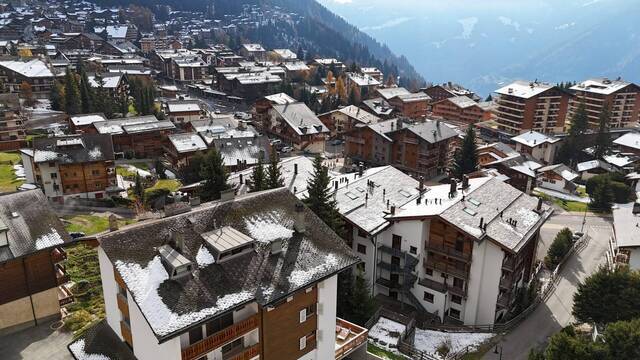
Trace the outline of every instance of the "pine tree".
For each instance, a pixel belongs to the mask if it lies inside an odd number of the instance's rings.
[[[205,201],[218,200],[220,197],[221,192],[230,188],[230,186],[227,182],[228,174],[224,165],[224,161],[222,155],[213,147],[205,156],[201,164],[200,175],[204,182],[201,187],[200,192],[200,197]]]
[[[343,236],[343,222],[338,211],[336,202],[333,198],[329,184],[331,180],[328,174],[328,169],[323,164],[322,158],[318,155],[314,160],[313,165],[314,170],[312,176],[308,181],[307,188],[308,195],[303,201],[311,210],[339,235]]]
[[[86,72],[81,67],[81,81],[79,87],[80,87],[81,107],[83,113],[89,113],[94,111],[93,100],[94,96],[93,91]]]
[[[577,138],[581,136],[585,133],[589,126],[588,119],[588,115],[586,110],[586,106],[584,101],[580,101],[580,102],[573,116],[571,121],[571,125],[569,135]]]
[[[610,212],[614,201],[614,194],[611,186],[611,182],[607,176],[603,181],[599,183],[595,186],[589,207],[594,210],[604,212]]]
[[[141,204],[144,200],[144,188],[142,184],[142,180],[140,174],[136,172],[134,185],[134,189],[133,190],[134,194],[138,200]]]
[[[599,159],[608,154],[611,148],[612,143],[609,130],[610,116],[610,112],[608,104],[605,104],[599,117],[599,128],[595,143],[595,151],[594,156]]]
[[[51,89],[49,98],[51,105],[52,110],[59,111],[64,111],[64,104],[65,102],[63,88],[61,84],[57,80],[53,85]]]
[[[159,178],[162,179],[166,179],[167,177],[165,171],[166,170],[164,165],[162,161],[159,159],[158,158],[155,162],[155,171]]]
[[[586,111],[586,107],[583,100],[581,101],[572,117],[568,136],[564,140],[558,152],[557,156],[557,160],[571,167],[576,159],[576,155],[582,148],[583,139],[582,138],[588,127],[588,115]]]
[[[65,110],[67,114],[72,115],[78,114],[81,110],[81,102],[79,90],[78,85],[75,74],[71,72],[70,68],[67,68],[65,76]]]
[[[284,181],[281,173],[281,169],[278,163],[278,157],[276,152],[272,151],[270,158],[270,163],[267,172],[267,185],[269,189],[273,189],[285,186],[284,185]]]
[[[477,146],[476,141],[476,135],[473,126],[469,126],[466,132],[464,139],[460,148],[456,150],[454,157],[453,172],[454,176],[460,179],[466,174],[476,171],[478,166]]]
[[[361,270],[358,270],[354,279],[352,293],[350,299],[351,317],[349,320],[354,322],[362,326],[368,321],[375,311],[376,307],[375,303],[371,295],[370,285],[364,276]]]
[[[488,95],[486,99],[485,98],[485,102],[489,102],[493,101],[493,99],[491,95]]]
[[[253,167],[251,176],[249,180],[250,182],[250,192],[255,192],[264,190],[268,189],[267,180],[264,169],[262,155],[259,159],[257,165]]]

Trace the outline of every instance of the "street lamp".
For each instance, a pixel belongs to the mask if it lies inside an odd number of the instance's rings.
[[[502,360],[503,347],[497,344],[496,345],[494,350],[494,354],[499,354],[499,360]],[[498,349],[499,347],[499,351]]]

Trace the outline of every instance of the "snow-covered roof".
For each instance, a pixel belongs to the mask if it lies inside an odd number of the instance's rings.
[[[104,116],[103,114],[89,114],[85,115],[79,115],[73,116],[70,118],[72,122],[75,126],[81,126],[93,124],[93,123],[101,121],[105,121],[107,120]]]
[[[611,80],[604,78],[593,78],[584,81],[570,88],[571,90],[576,91],[581,91],[605,95],[609,95],[621,90],[630,85],[632,85],[632,83],[622,80]]]
[[[593,160],[582,162],[578,164],[577,165],[577,171],[580,172],[589,171],[594,169],[601,168],[608,171],[613,171],[612,167],[607,163],[601,160],[597,159],[598,160]]]
[[[295,53],[289,49],[273,49],[272,51],[279,57],[285,60],[292,60],[297,59],[297,57],[296,53]]]
[[[275,104],[279,104],[281,105],[294,103],[297,101],[286,93],[279,93],[277,94],[270,95],[263,97],[266,99]]]
[[[555,86],[547,83],[543,83],[522,81],[519,80],[514,82],[495,91],[497,93],[503,95],[507,95],[527,99],[539,95],[548,90],[553,88]]]
[[[128,29],[128,26],[124,25],[108,25],[110,26],[102,27],[95,27],[94,30],[95,33],[101,33],[106,30],[108,38],[109,37],[118,39],[118,38],[122,39],[126,38],[127,33]]]
[[[478,106],[478,103],[477,103],[472,99],[467,96],[457,96],[446,99],[454,104],[458,107],[463,109],[468,108],[474,106]]]
[[[265,308],[299,290],[304,289],[359,262],[341,238],[310,210],[305,207],[301,208],[306,230],[302,233],[293,230],[294,219],[300,218],[296,208],[299,200],[285,188],[249,194],[224,202],[218,201],[202,205],[186,213],[137,224],[119,230],[98,235],[101,247],[118,272],[156,337],[161,341],[173,338],[189,330],[193,325],[202,323],[232,309],[254,302]],[[197,261],[211,258],[200,253],[209,249],[202,235],[224,226],[229,226],[256,241],[254,250],[228,259],[223,262]],[[178,233],[183,241],[182,256],[198,264],[192,276],[182,277],[180,281],[170,280],[157,249]],[[283,251],[272,254],[270,242],[281,241]]]
[[[174,147],[178,153],[185,153],[199,151],[203,151],[207,149],[207,145],[204,141],[198,134],[194,133],[184,133],[180,134],[173,134],[168,136],[169,140]]]
[[[640,213],[634,215],[634,203],[627,204],[618,204],[613,210],[613,220],[617,246],[620,247],[640,247]]]
[[[319,120],[315,113],[308,108],[305,103],[294,103],[282,105],[278,104],[273,106],[273,110],[277,112],[280,116],[289,126],[293,130],[300,136],[324,133],[328,133],[329,129]]]
[[[330,113],[337,112],[341,113],[353,119],[354,119],[363,124],[373,124],[377,123],[380,119],[376,116],[354,105],[350,105],[333,111]]]
[[[169,102],[167,105],[169,113],[192,112],[200,112],[201,110],[200,105],[197,103],[189,103],[173,102]]]
[[[542,173],[551,171],[557,174],[567,181],[572,181],[579,177],[579,174],[576,173],[567,166],[563,164],[553,164],[555,165],[550,165],[537,169],[538,173]]]
[[[367,86],[377,86],[381,85],[381,83],[370,75],[369,74],[351,73],[347,73],[349,80],[356,84],[356,85],[360,87]]]
[[[122,78],[122,74],[112,73],[102,75],[101,77],[104,89],[115,89],[119,85]],[[88,76],[89,84],[94,88],[99,88],[100,86],[98,81],[98,77],[94,75],[95,76]]]
[[[618,138],[613,141],[614,144],[634,149],[636,149],[640,150],[640,133],[636,132],[632,132],[625,134]]]
[[[380,96],[386,100],[388,100],[397,96],[402,95],[407,95],[412,93],[404,87],[393,87],[391,88],[378,89],[376,90],[380,95]]]
[[[511,140],[524,145],[528,147],[532,147],[541,146],[546,143],[552,144],[559,141],[561,139],[531,130],[511,138]]]
[[[30,78],[46,78],[55,76],[51,70],[46,63],[41,60],[37,59],[33,59],[28,61],[15,60],[5,61],[0,61],[0,67],[4,67],[23,76]]]
[[[110,161],[114,160],[113,146],[111,137],[106,135],[98,134],[77,134],[59,137],[39,138],[34,139],[33,148],[34,149],[33,158],[33,163],[44,163],[53,162],[61,164],[68,164],[87,163],[101,161]]]
[[[251,52],[262,52],[266,51],[261,44],[257,44],[253,43],[254,44],[243,44],[242,46],[246,51]]]
[[[288,71],[306,71],[310,69],[304,62],[300,61],[297,61],[293,62],[288,62],[284,64],[283,63],[284,68]]]

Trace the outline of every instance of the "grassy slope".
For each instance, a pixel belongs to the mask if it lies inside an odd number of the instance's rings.
[[[21,180],[16,180],[12,164],[16,164],[21,161],[20,154],[13,152],[0,152],[0,192],[9,192],[14,191],[25,182]]]
[[[78,215],[74,216],[68,216],[63,218],[71,223],[66,225],[66,230],[70,232],[82,232],[88,235],[90,235],[105,231],[109,228],[109,224],[108,217],[104,216],[90,215]],[[135,222],[135,220],[129,219],[119,219],[118,222],[121,227]]]

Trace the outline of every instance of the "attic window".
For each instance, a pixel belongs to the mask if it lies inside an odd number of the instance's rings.
[[[204,233],[201,235],[210,249],[212,250],[212,253],[218,262],[235,256],[253,251],[255,244],[254,239],[244,234],[232,227],[226,226],[219,229]]]
[[[162,262],[169,274],[171,279],[175,279],[189,274],[191,273],[193,267],[193,263],[181,254],[175,249],[169,245],[162,245],[158,250],[162,259]]]
[[[481,202],[473,198],[469,198],[471,199],[468,199],[468,202],[477,207],[482,204],[481,203]]]
[[[398,192],[405,197],[409,198],[410,196],[411,198],[411,194],[408,192],[404,190],[399,190]]]
[[[348,192],[344,194],[352,200],[354,200],[358,198],[359,196],[351,192]]]
[[[478,213],[477,212],[469,208],[465,207],[463,210],[463,211],[472,216],[474,216]]]
[[[360,187],[356,187],[356,190],[362,193],[366,191]]]

